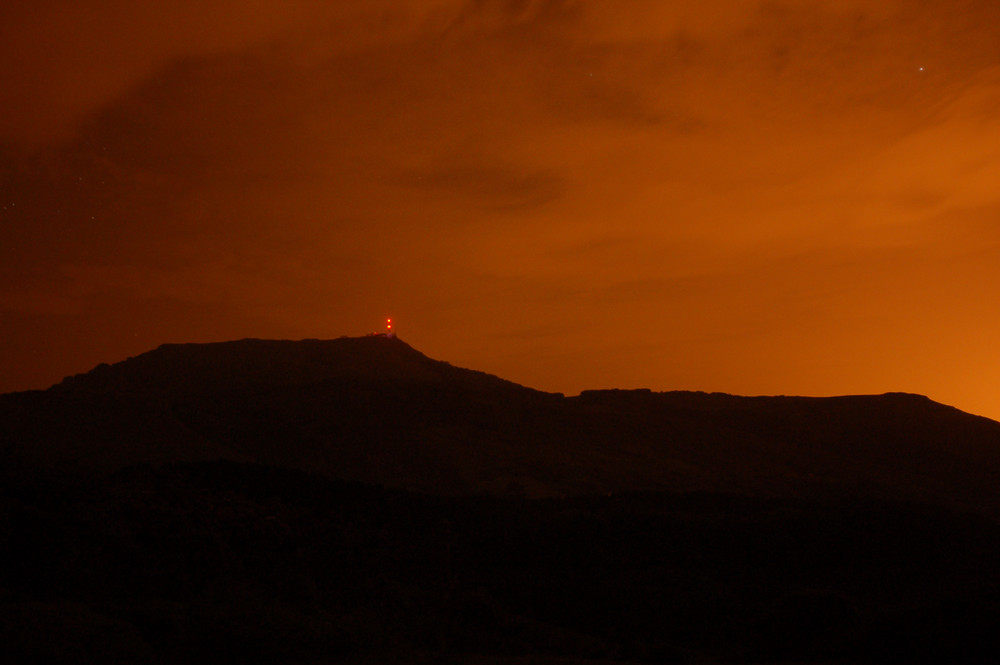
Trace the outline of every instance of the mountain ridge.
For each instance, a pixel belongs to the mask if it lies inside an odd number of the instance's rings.
[[[140,355],[67,378],[47,390],[0,396],[0,423],[8,433],[3,451],[22,470],[57,467],[89,473],[140,464],[220,458],[309,470],[342,479],[435,494],[493,494],[535,497],[646,491],[703,491],[764,496],[852,496],[924,502],[983,513],[999,519],[1000,424],[909,393],[831,397],[745,396],[684,391],[596,390],[573,396],[538,391],[483,373],[429,358],[396,337],[370,336],[298,341],[249,339],[207,344],[167,344]]]
[[[184,387],[190,391],[209,391],[222,382],[242,381],[249,386],[265,384],[290,385],[313,383],[332,378],[370,379],[388,377],[409,382],[452,380],[471,388],[478,381],[483,385],[523,388],[519,385],[479,371],[456,367],[444,361],[431,359],[395,336],[370,335],[362,337],[341,337],[334,339],[279,340],[254,338],[212,343],[165,343],[154,349],[113,364],[102,363],[90,371],[66,377],[51,388],[60,389],[137,390],[147,392],[162,388],[177,388],[177,381],[186,378],[182,371],[198,383]],[[218,371],[229,372],[220,377]]]

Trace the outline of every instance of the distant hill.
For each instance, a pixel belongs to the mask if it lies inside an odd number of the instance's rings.
[[[426,357],[397,338],[379,336],[321,341],[246,340],[217,344],[171,345],[67,379],[47,390],[0,395],[0,607],[0,663],[237,663],[312,662],[489,665],[623,665],[627,663],[994,663],[1000,646],[1000,504],[997,479],[1000,424],[909,394],[825,398],[751,397],[687,392],[591,391],[572,397],[541,392]]]
[[[223,458],[308,470],[335,478],[445,495],[488,493],[500,495],[559,496],[638,491],[708,491],[769,497],[861,497],[924,502],[1000,516],[1000,424],[910,394],[826,398],[737,396],[688,392],[588,391],[574,398],[536,391],[493,376],[428,358],[396,337],[374,336],[328,340],[279,341],[250,339],[225,343],[165,345],[142,355],[66,379],[48,390],[0,395],[0,423],[8,472],[113,470],[141,462],[171,462]]]
[[[481,372],[454,367],[446,362],[430,359],[398,338],[380,335],[328,340],[309,339],[298,341],[251,339],[209,344],[164,344],[154,350],[112,365],[102,364],[89,372],[65,378],[55,388],[122,392],[171,400],[181,400],[235,390],[246,392],[316,384],[331,380],[414,385],[448,385],[465,389],[500,391],[520,389],[518,385]]]

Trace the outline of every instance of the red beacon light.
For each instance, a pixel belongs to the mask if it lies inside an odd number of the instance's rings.
[[[378,337],[378,336],[391,338],[394,337],[393,323],[391,318],[386,318],[386,329],[382,332],[376,331],[369,333],[369,337]]]

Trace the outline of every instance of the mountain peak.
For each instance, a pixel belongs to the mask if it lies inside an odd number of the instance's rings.
[[[111,365],[102,364],[88,372],[68,377],[54,386],[54,390],[90,390],[134,393],[169,397],[239,391],[249,391],[332,381],[393,382],[408,384],[454,382],[465,388],[487,387],[521,388],[515,384],[481,372],[455,367],[445,362],[431,359],[396,336],[371,335],[362,337],[342,337],[335,339],[278,340],[250,338],[228,342],[164,344],[150,351]]]

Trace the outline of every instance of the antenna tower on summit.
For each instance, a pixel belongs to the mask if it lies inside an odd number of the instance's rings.
[[[386,318],[386,337],[394,337],[393,323],[391,318]]]

